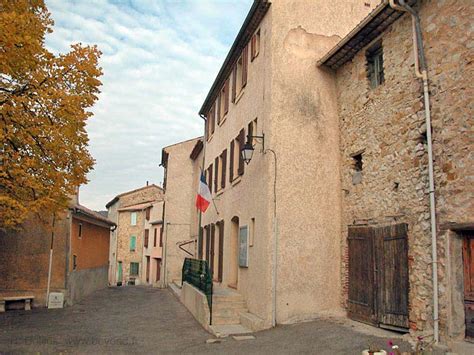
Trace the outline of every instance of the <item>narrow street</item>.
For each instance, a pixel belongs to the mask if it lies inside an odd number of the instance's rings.
[[[137,286],[137,287],[110,288],[98,291],[75,306],[57,310],[34,309],[30,311],[9,311],[0,315],[0,353],[6,352],[75,353],[230,353],[275,354],[302,353],[325,354],[360,354],[362,350],[373,343],[387,350],[387,341],[393,334],[381,330],[350,322],[333,322],[321,320],[285,326],[253,334],[256,339],[236,341],[231,337],[223,339],[220,343],[207,344],[206,340],[214,337],[207,333],[169,290],[164,290]],[[404,342],[400,348],[408,350],[410,346]],[[369,332],[380,335],[377,337],[369,335]],[[398,338],[394,343],[401,344]]]

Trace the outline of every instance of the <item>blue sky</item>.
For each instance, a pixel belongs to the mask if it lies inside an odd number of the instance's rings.
[[[143,186],[147,182],[161,184],[164,172],[159,165],[161,158],[161,149],[165,146],[201,135],[203,131],[203,123],[197,113],[251,5],[252,0],[176,0],[172,1],[152,0],[45,0],[55,22],[54,32],[47,37],[46,46],[55,53],[66,53],[72,43],[97,44],[103,53],[100,63],[104,72],[99,100],[93,108],[94,115],[87,124],[90,141],[90,151],[96,160],[96,165],[88,177],[90,182],[80,188],[80,203],[96,210],[105,209],[105,204],[117,194]]]

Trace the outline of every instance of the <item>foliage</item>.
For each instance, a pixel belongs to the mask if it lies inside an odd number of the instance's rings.
[[[45,34],[52,32],[53,22],[43,0],[0,0],[0,189],[0,228],[15,228],[31,213],[49,214],[67,207],[69,197],[80,184],[87,182],[86,175],[92,168],[94,161],[87,149],[88,137],[85,128],[87,119],[93,114],[88,110],[96,101],[101,83],[97,78],[103,73],[97,62],[101,54],[96,46],[72,45],[70,53],[55,55],[45,48]]]

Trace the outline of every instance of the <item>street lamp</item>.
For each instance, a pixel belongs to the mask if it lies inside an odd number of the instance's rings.
[[[264,144],[264,134],[261,135],[263,136],[259,136],[247,135],[247,141],[243,146],[241,149],[241,156],[244,162],[248,165],[253,157],[254,147],[251,142],[252,142],[252,139],[261,139],[262,145],[262,149],[263,153],[265,151]]]

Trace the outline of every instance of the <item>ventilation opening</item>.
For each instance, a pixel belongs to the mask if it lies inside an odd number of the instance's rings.
[[[357,172],[361,172],[363,168],[362,152],[352,156],[353,160],[353,166],[355,171]]]

